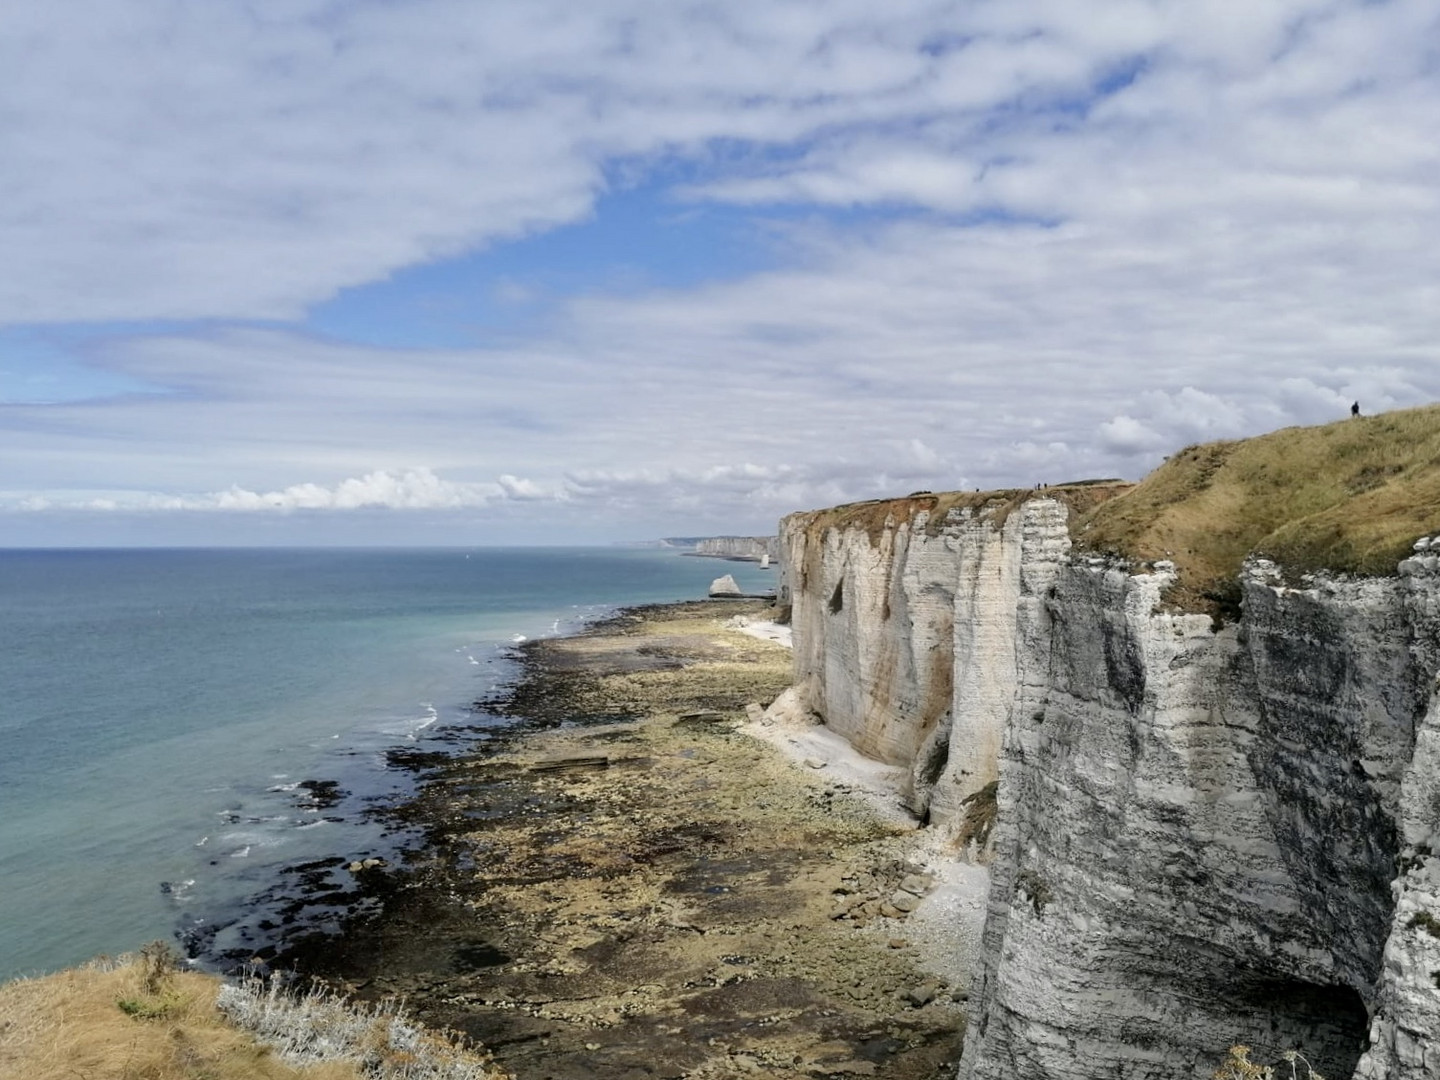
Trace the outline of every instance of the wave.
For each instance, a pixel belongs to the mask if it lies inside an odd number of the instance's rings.
[[[160,881],[159,888],[161,893],[168,896],[176,903],[183,903],[191,899],[191,891],[196,882],[195,878],[176,881]]]

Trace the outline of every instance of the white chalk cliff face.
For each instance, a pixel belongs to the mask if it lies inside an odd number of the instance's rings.
[[[751,561],[759,561],[767,557],[773,559],[776,554],[776,537],[750,537],[730,536],[724,537],[703,538],[696,543],[694,555]]]
[[[976,503],[935,522],[924,503],[898,499],[890,509],[793,515],[781,523],[781,596],[793,605],[796,687],[805,705],[864,752],[909,770],[904,798],[937,829],[957,830],[968,798],[999,779],[990,902],[960,1076],[968,1078],[1208,1078],[1232,1043],[1250,1044],[1258,1061],[1298,1048],[1326,1077],[1440,1078],[1440,626],[1440,562],[1424,553],[1401,564],[1396,577],[1286,587],[1272,564],[1252,560],[1242,577],[1243,617],[1218,627],[1209,615],[1166,613],[1160,599],[1172,573],[1164,562],[1140,572],[1070,552],[1065,497],[1037,495],[998,510]]]

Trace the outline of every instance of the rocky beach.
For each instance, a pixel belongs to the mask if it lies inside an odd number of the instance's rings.
[[[866,777],[786,723],[760,714],[791,682],[790,650],[743,623],[767,617],[762,601],[712,601],[629,609],[574,637],[528,642],[518,652],[524,673],[512,688],[483,708],[513,719],[504,731],[449,755],[420,755],[404,761],[421,774],[418,796],[385,813],[424,838],[396,861],[350,860],[337,872],[352,879],[344,897],[356,912],[341,935],[293,938],[275,960],[363,999],[402,997],[417,1018],[483,1043],[518,1080],[733,1076],[929,1078],[953,1074],[963,1036],[964,977],[927,963],[925,910],[954,900],[954,886],[932,875],[913,819],[880,805]]]

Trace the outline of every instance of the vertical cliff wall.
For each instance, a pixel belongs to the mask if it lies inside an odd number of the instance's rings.
[[[1265,1061],[1297,1047],[1327,1076],[1351,1076],[1365,1048],[1371,1010],[1376,1012],[1375,1048],[1403,1028],[1416,1038],[1416,1022],[1382,998],[1413,999],[1381,974],[1388,940],[1431,951],[1397,911],[1391,889],[1399,857],[1417,857],[1398,830],[1403,790],[1417,783],[1412,761],[1416,724],[1427,714],[1435,675],[1432,577],[1283,587],[1263,563],[1246,575],[1241,623],[1216,629],[1209,615],[1167,614],[1157,609],[1170,572],[1136,575],[1098,561],[1062,567],[1046,603],[1027,612],[1021,630],[1019,695],[1002,754],[998,829],[984,955],[962,1077],[1208,1077],[1225,1045],[1246,1043]],[[1440,1065],[1434,1050],[1412,1073],[1388,1065],[1364,1076],[1432,1076]],[[1416,831],[1435,828],[1433,805]],[[1411,875],[1428,882],[1430,858]]]
[[[878,502],[789,517],[781,525],[782,594],[793,606],[796,687],[806,705],[863,751],[909,771],[904,798],[936,827],[955,831],[970,799],[993,782],[998,813],[982,969],[973,982],[962,1078],[1209,1078],[1228,1045],[1247,1042],[1261,1061],[1298,1048],[1328,1077],[1440,1078],[1440,560],[1422,551],[1382,578],[1299,577],[1257,557],[1227,583],[1211,584],[1162,557],[1167,545],[1194,556],[1186,537],[1225,523],[1197,514],[1190,534],[1168,525],[1147,558],[1075,553],[1070,544],[1093,524],[1078,514],[1119,491],[1051,491]],[[1096,533],[1139,516],[1117,498]],[[1198,455],[1206,492],[1217,458]],[[1312,542],[1277,514],[1282,536]]]
[[[1052,489],[924,495],[792,515],[781,522],[779,601],[792,605],[795,683],[805,705],[865,754],[907,768],[909,779],[903,797],[913,811],[953,830],[965,800],[996,780],[1001,738],[1012,708],[1016,676],[1016,622],[1022,607],[1042,591],[1070,547],[1065,520],[1123,491],[1129,485],[1106,483]]]

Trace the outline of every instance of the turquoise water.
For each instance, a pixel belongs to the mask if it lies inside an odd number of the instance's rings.
[[[448,727],[486,722],[469,707],[513,674],[506,654],[516,640],[563,632],[620,605],[701,597],[712,578],[730,571],[748,592],[773,588],[773,575],[756,567],[642,549],[242,550],[0,551],[0,977],[41,972],[231,920],[288,865],[325,855],[377,852],[386,840],[360,811],[373,800],[403,789],[409,776],[386,766],[388,748],[436,744]],[[334,780],[348,795],[335,806],[318,806],[299,781]]]

